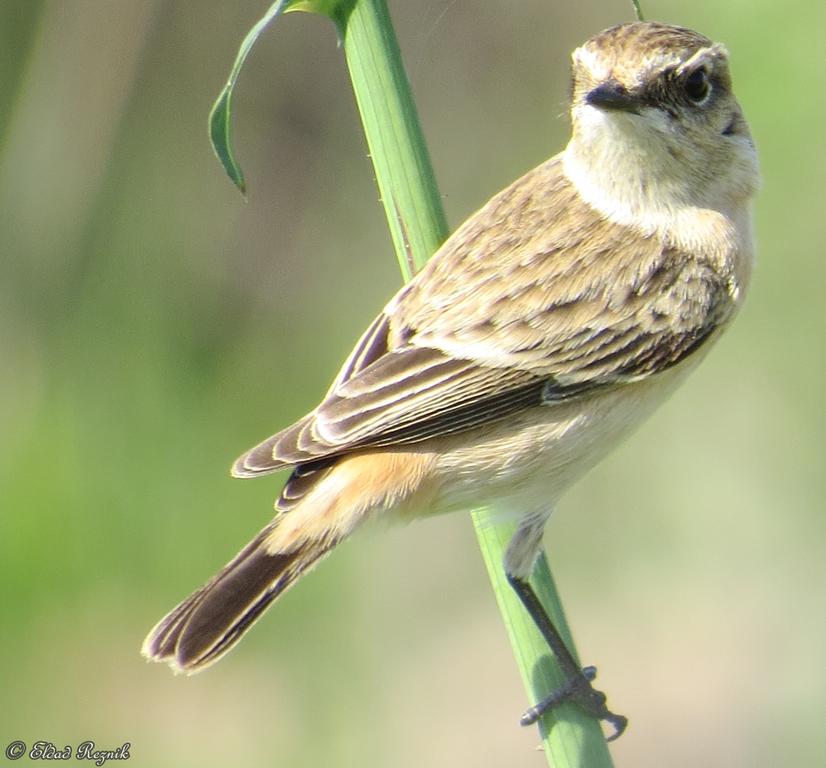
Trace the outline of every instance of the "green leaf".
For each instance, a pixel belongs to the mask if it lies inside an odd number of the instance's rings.
[[[242,170],[240,166],[235,159],[232,148],[230,134],[231,100],[232,86],[228,83],[222,91],[210,113],[209,120],[209,132],[211,144],[216,155],[230,178],[244,196],[246,193],[246,185]]]
[[[230,178],[243,195],[247,192],[243,172],[234,155],[231,136],[231,103],[233,91],[242,68],[251,49],[266,27],[282,14],[291,10],[301,10],[328,14],[327,7],[337,5],[329,0],[278,0],[272,4],[264,15],[253,27],[246,36],[241,44],[228,79],[209,115],[209,135],[214,151]]]

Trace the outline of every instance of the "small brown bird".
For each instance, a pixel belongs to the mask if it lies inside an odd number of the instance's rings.
[[[749,205],[759,181],[756,153],[742,112],[732,93],[726,49],[697,33],[680,27],[640,22],[613,27],[593,37],[573,53],[572,136],[567,148],[499,193],[452,234],[421,272],[392,298],[358,343],[322,401],[311,413],[241,456],[231,470],[236,477],[255,477],[287,468],[292,472],[276,503],[276,517],[218,574],[164,617],[145,640],[143,655],[188,673],[202,669],[228,651],[277,596],[369,518],[403,518],[487,505],[518,516],[519,525],[503,560],[507,576],[571,679],[528,712],[522,722],[531,722],[562,700],[572,700],[621,732],[626,720],[608,711],[604,695],[591,686],[592,673],[578,669],[529,584],[549,514],[564,491],[642,421],[691,370],[741,306],[754,259]]]

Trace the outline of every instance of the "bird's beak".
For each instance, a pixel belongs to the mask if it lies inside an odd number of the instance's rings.
[[[624,86],[615,80],[608,80],[587,93],[585,100],[589,105],[605,110],[615,110],[639,114],[641,103],[640,99],[631,94]]]

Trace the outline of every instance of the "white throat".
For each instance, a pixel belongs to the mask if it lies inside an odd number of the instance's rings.
[[[657,110],[648,110],[645,119],[651,126],[650,140],[646,140],[640,132],[639,117],[603,113],[590,105],[581,105],[576,109],[574,135],[562,155],[563,170],[585,202],[612,222],[630,227],[647,236],[657,235],[669,244],[694,252],[701,252],[716,259],[732,249],[751,250],[751,227],[748,200],[736,200],[723,189],[704,189],[700,195],[694,187],[697,180],[686,168],[685,160],[678,159],[669,149],[666,124],[653,126],[654,121],[667,119]]]

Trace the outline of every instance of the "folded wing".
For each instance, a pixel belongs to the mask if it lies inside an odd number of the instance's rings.
[[[733,306],[727,276],[718,274],[712,263],[664,245],[661,239],[608,222],[595,211],[569,215],[576,207],[571,188],[554,160],[531,172],[545,176],[535,184],[519,182],[496,197],[450,238],[421,273],[402,289],[361,338],[324,399],[313,412],[243,455],[232,468],[235,476],[248,477],[296,466],[280,506],[301,495],[338,456],[360,449],[412,444],[506,418],[524,408],[563,401],[598,388],[621,386],[670,368],[702,345],[727,318]],[[493,235],[488,222],[498,222]]]

